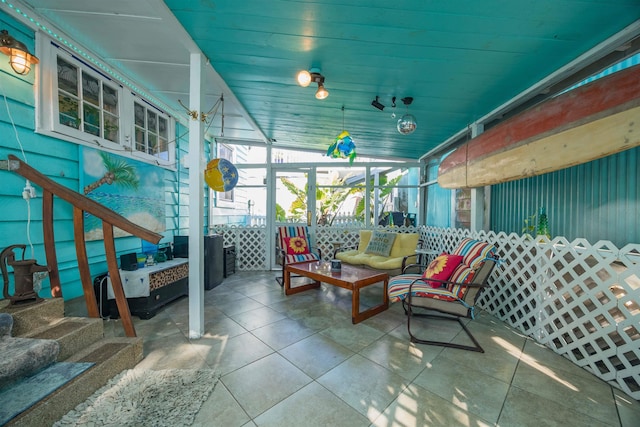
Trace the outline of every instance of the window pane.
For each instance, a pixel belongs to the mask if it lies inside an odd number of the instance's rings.
[[[59,117],[59,121],[61,124],[72,128],[79,129],[80,124],[79,117],[79,107],[78,100],[69,96],[65,96],[60,94],[58,98]]]
[[[100,114],[97,108],[94,107],[87,103],[83,103],[84,132],[97,136],[100,136]]]
[[[148,136],[148,151],[147,149],[148,154],[155,154],[157,149],[157,135],[156,135],[149,133]]]
[[[151,132],[157,133],[157,115],[153,112],[149,110],[147,110],[147,130]]]
[[[145,130],[138,127],[136,127],[135,130],[135,149],[138,151],[145,152],[146,150],[145,137]]]
[[[99,100],[100,94],[100,82],[95,78],[85,73],[82,73],[83,101],[88,102],[94,105],[99,106],[100,104]]]
[[[164,138],[168,138],[168,123],[166,119],[162,117],[158,117],[158,133],[160,137]]]
[[[118,123],[118,117],[112,115],[105,112],[104,119],[104,138],[114,142],[119,142],[118,132],[119,128]]]
[[[115,115],[118,115],[118,95],[116,90],[104,84],[103,105],[103,109]]]
[[[78,95],[78,87],[77,83],[78,79],[78,68],[70,63],[58,57],[57,60],[58,84],[58,89],[60,90],[76,96]]]
[[[136,103],[134,105],[134,123],[136,126],[145,127],[145,108],[140,105]]]

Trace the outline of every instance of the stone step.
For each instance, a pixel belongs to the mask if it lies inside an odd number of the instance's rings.
[[[108,380],[125,370],[133,368],[143,357],[143,345],[142,338],[115,337],[100,340],[68,358],[65,362],[93,362],[95,365],[7,423],[8,426],[24,426],[51,425],[72,409],[85,400],[97,390],[106,384]]]
[[[103,323],[102,319],[96,318],[66,317],[52,322],[48,325],[37,328],[22,335],[25,338],[47,339],[57,341],[60,347],[60,351],[58,355],[57,361],[65,361],[74,354],[77,353],[103,338],[104,334]]]
[[[30,331],[46,326],[64,317],[64,300],[61,298],[53,298],[49,299],[45,299],[38,303],[32,304],[26,304],[10,305],[8,300],[0,300],[0,312],[5,312],[12,315],[13,319],[13,336],[18,337],[22,336]]]

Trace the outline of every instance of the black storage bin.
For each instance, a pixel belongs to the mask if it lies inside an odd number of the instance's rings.
[[[236,250],[234,246],[225,246],[224,249],[224,276],[225,278],[234,273],[235,273]]]
[[[222,283],[224,275],[223,235],[216,234],[204,236],[204,288],[208,290],[212,289]]]

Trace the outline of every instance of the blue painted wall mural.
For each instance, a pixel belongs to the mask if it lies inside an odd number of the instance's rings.
[[[82,163],[81,186],[85,195],[99,203],[111,209],[136,224],[155,232],[161,233],[166,230],[163,170],[153,165],[129,159],[113,154],[86,147],[79,147],[82,151],[80,158]],[[93,216],[88,214],[85,218],[85,240],[99,240],[103,238],[102,222]],[[113,231],[116,238],[130,235],[117,228]]]

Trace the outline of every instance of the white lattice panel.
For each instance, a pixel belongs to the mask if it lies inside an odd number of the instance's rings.
[[[243,271],[268,270],[271,268],[267,264],[267,242],[266,227],[262,226],[250,226],[252,227],[216,225],[211,228],[212,232],[222,234],[224,237],[223,241],[225,246],[236,246],[236,260],[238,270]]]
[[[540,242],[527,235],[510,234],[429,227],[385,227],[390,231],[419,232],[428,249],[440,252],[451,252],[462,238],[471,237],[494,244],[503,262],[492,273],[491,287],[484,292],[478,304],[493,315],[596,375],[621,389],[633,398],[640,399],[640,244],[629,245],[619,249],[609,242],[602,241],[593,244],[581,239],[570,242],[560,237]],[[266,229],[262,227],[221,227],[214,230],[225,235],[225,244],[236,244],[240,270],[266,270]],[[320,247],[325,259],[331,259],[335,241],[345,246],[358,245],[360,227],[337,227],[323,226],[315,228],[314,245]]]

